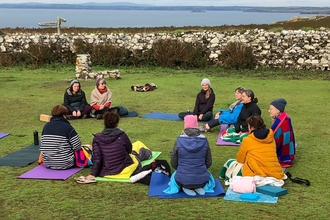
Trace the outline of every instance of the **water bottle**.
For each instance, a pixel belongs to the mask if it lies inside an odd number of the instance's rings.
[[[39,142],[38,131],[35,130],[33,133],[34,141],[34,145],[39,145]]]

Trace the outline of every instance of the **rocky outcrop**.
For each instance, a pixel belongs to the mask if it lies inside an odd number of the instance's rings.
[[[118,33],[100,34],[84,34],[70,35],[66,34],[62,35],[18,34],[0,36],[0,49],[1,53],[21,52],[27,49],[30,44],[46,44],[55,43],[61,45],[63,50],[69,50],[75,54],[74,40],[80,39],[87,43],[94,44],[103,44],[110,41],[114,46],[123,47],[132,50],[146,51],[151,49],[154,42],[161,39],[178,39],[184,42],[195,44],[202,44],[208,49],[210,54],[209,59],[214,63],[221,63],[219,56],[228,42],[237,41],[253,48],[254,54],[258,61],[258,68],[265,67],[305,69],[312,69],[329,70],[330,60],[330,31],[320,27],[320,30],[312,30],[308,31],[298,30],[284,30],[280,32],[273,32],[260,29],[248,30],[243,33],[237,32],[227,32],[193,31],[178,33],[151,33],[129,34]],[[78,68],[77,72],[82,71],[91,72],[83,69],[88,67],[83,67],[80,69]]]

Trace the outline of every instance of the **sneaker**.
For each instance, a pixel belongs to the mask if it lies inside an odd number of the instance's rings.
[[[196,196],[196,192],[193,190],[182,187],[182,189],[187,195],[192,196]]]
[[[199,127],[199,131],[204,132],[210,132],[210,129],[208,129],[204,126],[206,125],[201,126]]]
[[[97,111],[94,109],[92,109],[90,113],[90,117],[92,118],[96,118],[95,112]]]
[[[152,169],[148,170],[146,170],[139,173],[130,177],[130,181],[133,183],[134,183],[142,179],[146,176],[152,172]]]
[[[85,119],[89,116],[86,114],[82,116],[82,119]]]
[[[96,117],[98,120],[102,119],[103,115],[101,114],[97,114]]]
[[[198,188],[193,190],[195,191],[195,192],[200,195],[205,195],[205,190],[202,188]]]

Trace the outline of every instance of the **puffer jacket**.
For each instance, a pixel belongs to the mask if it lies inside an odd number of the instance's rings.
[[[266,129],[259,129],[254,131],[246,137],[243,140],[236,158],[237,162],[243,163],[242,176],[255,176],[257,175],[265,177],[273,177],[277,179],[284,179],[284,173],[280,164],[279,164],[276,152],[276,142],[275,144],[273,130],[264,128]]]
[[[105,128],[101,133],[95,134],[92,145],[93,149],[93,155],[92,159],[93,165],[91,173],[94,176],[99,176],[114,175],[118,174],[126,167],[134,163],[129,154],[132,153],[132,144],[128,137],[124,131],[118,128]]]

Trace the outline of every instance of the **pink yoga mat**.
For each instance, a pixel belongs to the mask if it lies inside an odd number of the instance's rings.
[[[65,180],[67,179],[74,174],[83,169],[78,167],[72,168],[65,170],[54,170],[48,169],[42,165],[40,165],[27,172],[18,177],[18,178],[29,179],[41,179],[60,180]]]
[[[216,145],[225,146],[240,146],[240,145],[233,142],[228,142],[221,139],[221,136],[222,132],[226,130],[228,126],[227,124],[221,124],[220,130],[216,143]]]

